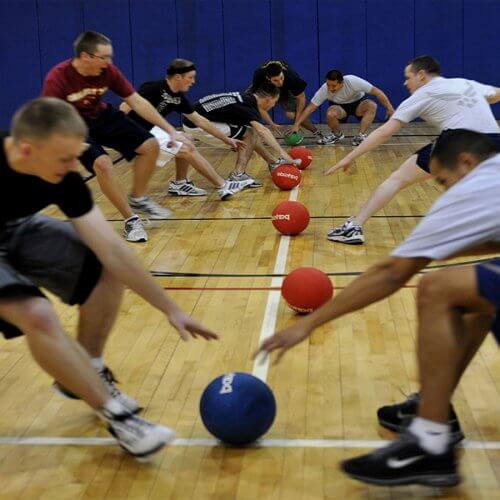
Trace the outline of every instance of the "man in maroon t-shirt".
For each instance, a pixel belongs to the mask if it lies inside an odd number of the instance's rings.
[[[155,109],[150,103],[139,95],[117,67],[112,64],[113,50],[110,40],[102,34],[94,32],[83,32],[74,43],[75,57],[62,62],[51,69],[45,79],[42,92],[44,96],[58,97],[74,105],[86,122],[89,129],[89,149],[79,158],[85,168],[96,175],[102,191],[125,218],[124,235],[128,241],[146,241],[147,237],[142,221],[134,212],[141,213],[152,219],[166,219],[172,213],[151,200],[145,195],[148,183],[154,171],[159,151],[158,144],[154,137],[109,104],[102,102],[102,97],[108,89],[112,90],[143,118],[156,125],[170,134],[172,140],[186,142],[185,138],[178,135],[175,130]],[[133,184],[128,200],[113,171],[111,159],[102,147],[107,146],[119,151],[128,161],[135,157]]]

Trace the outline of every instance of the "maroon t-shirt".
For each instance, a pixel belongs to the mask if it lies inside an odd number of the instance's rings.
[[[112,64],[108,65],[99,76],[83,76],[73,67],[71,58],[60,63],[52,68],[45,77],[42,93],[43,96],[56,97],[73,104],[84,118],[97,119],[107,105],[100,99],[109,88],[121,98],[127,98],[135,92],[134,88],[117,67]]]

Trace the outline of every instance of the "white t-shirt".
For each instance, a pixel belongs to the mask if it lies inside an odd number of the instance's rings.
[[[342,88],[335,92],[330,92],[327,87],[326,83],[320,87],[311,100],[314,105],[318,107],[327,100],[340,104],[346,104],[354,102],[362,98],[366,93],[372,91],[373,85],[367,81],[354,75],[344,75],[343,84]]]
[[[404,123],[408,123],[418,117],[438,128],[440,132],[445,129],[453,129],[462,128],[483,133],[498,133],[500,130],[489,105],[485,98],[495,94],[495,89],[491,86],[482,84],[474,81],[461,78],[453,78],[435,77],[429,82],[415,91],[410,97],[401,103],[391,117]]]
[[[469,174],[468,174],[445,192],[436,201],[426,215],[402,244],[397,247],[390,255],[398,257],[422,257],[437,260],[446,258],[466,249],[486,243],[500,243],[500,153],[476,166]]]

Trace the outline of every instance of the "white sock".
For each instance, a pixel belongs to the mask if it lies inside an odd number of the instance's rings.
[[[113,415],[117,415],[117,416],[130,413],[121,403],[114,398],[110,398],[101,406],[102,412],[97,411],[99,415],[107,420]]]
[[[139,202],[143,201],[148,197],[144,196],[138,197],[134,197],[131,195],[130,194],[130,199],[135,202]]]
[[[97,372],[103,371],[105,367],[104,362],[102,357],[94,357],[90,359],[92,365]]]
[[[429,453],[434,454],[443,454],[447,448],[450,441],[450,425],[436,422],[419,417],[415,417],[408,428],[409,431],[418,438],[420,446]]]

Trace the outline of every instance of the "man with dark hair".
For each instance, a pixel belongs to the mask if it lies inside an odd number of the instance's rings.
[[[419,395],[406,404],[405,412],[411,423],[403,422],[400,413],[402,404],[384,408],[384,412],[399,420],[401,435],[390,445],[366,455],[343,462],[342,469],[354,479],[381,485],[420,484],[435,486],[455,486],[460,480],[457,471],[455,452],[456,443],[463,437],[456,422],[453,437],[450,400],[459,380],[490,329],[500,345],[500,258],[473,266],[452,267],[425,274],[419,283],[417,295],[418,315],[418,360],[421,386]],[[444,134],[438,139],[430,161],[431,172],[446,191],[435,203],[413,232],[386,258],[361,275],[335,297],[313,313],[274,335],[260,346],[260,351],[268,352],[279,350],[279,359],[289,348],[307,338],[317,327],[389,296],[403,287],[408,280],[434,260],[444,260],[462,255],[494,253],[500,250],[500,196],[500,157],[493,142],[487,136],[467,130],[454,130]]]
[[[326,117],[327,123],[331,130],[331,134],[318,139],[317,143],[325,145],[338,143],[345,137],[340,128],[340,123],[345,123],[351,115],[356,117],[360,123],[358,133],[352,140],[352,144],[356,146],[362,142],[367,136],[366,132],[373,121],[375,117],[377,106],[373,101],[368,99],[367,94],[374,95],[377,99],[386,109],[386,118],[390,117],[394,111],[392,105],[384,92],[365,80],[354,75],[344,75],[338,70],[330,70],[325,76],[326,82],[317,91],[309,104],[303,111],[292,128],[291,132],[297,131],[303,121],[328,99],[329,105]]]
[[[246,149],[238,149],[235,169],[228,178],[233,181],[243,181],[250,180],[253,182],[247,187],[254,188],[261,187],[263,184],[246,174],[246,167],[254,150],[268,163],[270,172],[277,166],[282,163],[300,164],[300,160],[294,160],[288,154],[278,143],[271,132],[261,123],[259,110],[267,111],[274,106],[279,96],[279,91],[274,85],[265,83],[252,94],[236,92],[231,92],[209,95],[196,102],[194,106],[195,112],[210,121],[213,126],[232,139],[241,139],[246,145]],[[184,116],[183,122],[185,131],[194,138],[211,145],[217,145],[219,141],[191,121],[188,117]],[[267,150],[263,143],[267,144],[279,157],[277,158]]]
[[[181,311],[143,267],[121,238],[116,235],[93,202],[90,191],[77,171],[79,158],[86,146],[87,127],[72,105],[55,98],[38,98],[24,105],[13,117],[10,137],[4,134],[0,137],[0,185],[2,190],[0,216],[0,329],[7,339],[24,335],[36,363],[57,381],[54,388],[70,397],[84,400],[104,419],[121,447],[134,456],[145,457],[157,451],[174,438],[173,430],[152,424],[134,415],[141,409],[136,401],[119,390],[102,358],[105,343],[117,316],[125,284],[166,315],[170,323],[185,341],[190,335],[213,339],[215,335]],[[45,297],[40,288],[47,289],[69,305],[79,304],[78,343],[65,333],[49,300]],[[70,223],[36,214],[50,204],[56,204],[69,219]]]
[[[190,149],[178,142],[173,148],[169,147],[172,139],[168,133],[144,119],[129,107],[125,102],[119,108],[128,114],[127,116],[149,131],[158,141],[160,148],[160,155],[157,164],[162,167],[175,157],[176,180],[169,183],[168,194],[179,196],[203,196],[207,194],[205,190],[194,185],[187,176],[190,164],[202,175],[214,185],[220,198],[226,200],[253,182],[249,180],[238,182],[224,179],[215,171],[213,167],[199,152],[195,147]],[[195,82],[196,70],[193,62],[183,59],[174,59],[167,68],[167,76],[161,80],[146,82],[141,85],[138,93],[154,106],[159,113],[165,117],[171,112],[175,111],[189,118],[194,124],[236,151],[246,146],[244,142],[226,136],[203,117],[194,111],[193,107],[184,95]]]
[[[151,219],[164,219],[170,217],[171,213],[146,196],[146,190],[150,179],[154,171],[158,154],[158,145],[154,137],[111,106],[102,102],[102,97],[109,88],[126,101],[128,105],[144,118],[169,133],[173,139],[188,142],[177,135],[174,128],[164,120],[151,104],[135,92],[133,87],[116,66],[112,65],[113,49],[110,40],[102,34],[94,32],[83,32],[74,43],[75,57],[60,63],[51,69],[45,77],[42,94],[46,96],[57,97],[71,103],[81,114],[90,130],[87,140],[90,146],[79,159],[88,171],[96,174],[100,186],[104,194],[119,211],[125,219],[124,235],[128,241],[147,241],[147,236],[141,220],[136,213],[143,214]],[[132,188],[128,201],[118,180],[114,175],[112,161],[102,146],[110,147],[119,151],[129,161],[135,158],[133,166],[134,175]]]
[[[348,171],[355,159],[385,143],[406,124],[419,117],[442,132],[448,129],[463,128],[488,134],[500,145],[500,129],[490,108],[490,104],[500,101],[500,88],[461,78],[445,78],[440,76],[439,63],[430,56],[420,56],[409,62],[404,71],[406,86],[411,96],[400,104],[389,121],[372,133],[368,139],[348,154],[325,173],[329,175],[341,169]],[[364,244],[364,237],[362,226],[371,216],[386,206],[399,191],[413,184],[427,180],[431,177],[429,170],[429,160],[432,142],[418,150],[384,181],[377,188],[355,216],[349,218],[342,225],[332,228],[328,233],[327,238],[332,241],[350,244]]]
[[[248,91],[251,93],[254,92],[265,83],[271,83],[279,89],[279,98],[278,103],[283,109],[287,118],[294,121],[294,126],[298,131],[299,125],[298,119],[304,109],[306,100],[305,91],[307,84],[293,68],[285,62],[277,60],[270,60],[255,70],[252,83]],[[279,135],[282,135],[282,127],[274,122],[270,116],[267,110],[260,109],[260,113],[265,122],[270,126],[271,130]],[[301,125],[312,133],[319,140],[323,138],[323,135],[311,121],[306,118]]]

